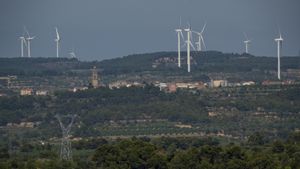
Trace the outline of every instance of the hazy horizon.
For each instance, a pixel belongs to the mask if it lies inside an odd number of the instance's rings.
[[[10,0],[2,0],[0,4],[0,19],[1,23],[0,32],[0,57],[20,57],[20,43],[19,38],[23,33],[23,26],[27,27],[31,35],[38,36],[32,42],[32,57],[55,57],[55,32],[54,27],[58,27],[61,37],[61,57],[68,57],[73,48],[78,57],[83,60],[101,60],[135,54],[165,51],[177,51],[177,36],[175,30],[179,25],[179,19],[181,15],[183,27],[190,21],[193,30],[201,30],[203,24],[207,21],[207,28],[204,34],[207,50],[214,50],[229,53],[242,53],[244,49],[244,39],[243,32],[247,33],[252,42],[250,46],[250,53],[257,56],[276,56],[276,44],[274,40],[278,35],[277,25],[279,25],[284,39],[283,56],[298,56],[300,48],[300,25],[299,21],[300,11],[300,1],[294,0],[283,1],[279,0],[268,1],[254,0],[239,1],[235,0],[222,1],[218,0],[206,0],[200,1],[194,0],[180,1],[182,0],[148,1],[144,0],[106,1],[88,0],[84,1],[76,0],[56,0],[46,1],[28,0],[24,1]]]

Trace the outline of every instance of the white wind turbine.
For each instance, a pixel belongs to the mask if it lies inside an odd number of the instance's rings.
[[[20,36],[22,37],[19,37],[21,44],[21,57],[24,57],[24,45],[27,46],[26,40],[24,36]]]
[[[57,27],[55,28],[56,32],[56,39],[53,40],[56,42],[56,56],[58,59],[59,55],[59,46],[60,38]]]
[[[74,52],[71,52],[69,53],[71,58],[76,58],[76,56]]]
[[[28,56],[29,57],[31,57],[31,39],[32,41],[35,37],[36,36],[31,37],[27,29],[25,28],[24,28],[26,32],[28,37],[26,38],[27,42]]]
[[[191,41],[192,41],[192,31],[191,26],[188,26],[190,27],[183,30],[187,32],[187,38],[186,42],[187,48],[187,71],[190,72],[191,70],[190,62],[191,58],[190,53],[190,47],[191,45],[194,50],[195,50],[195,49]]]
[[[198,36],[198,42],[195,43],[197,48],[197,51],[202,51],[203,49],[202,48],[202,44],[206,50],[206,47],[203,36],[203,33],[206,27],[206,22],[202,29],[201,32],[193,31],[194,34],[195,32]]]
[[[69,53],[71,58],[77,58],[74,51],[73,51]]]
[[[77,58],[77,55],[76,57],[74,46],[71,51],[70,49],[69,56],[70,54],[70,58]]]
[[[182,32],[181,23],[181,17],[180,20],[180,27],[177,29],[174,30],[177,32],[178,44],[178,67],[181,67],[181,38],[182,38],[184,42],[184,37]]]
[[[280,63],[281,65],[280,59],[281,55],[281,51],[283,42],[283,40],[280,29],[279,30],[279,38],[277,38],[276,37],[275,42],[277,42],[277,50],[278,64],[278,71],[277,75],[279,80],[281,80],[281,72],[280,67],[281,67]]]
[[[245,45],[245,53],[248,54],[249,54],[249,45],[251,42],[251,41],[248,37],[246,33],[244,31],[244,35],[246,40],[244,41]]]

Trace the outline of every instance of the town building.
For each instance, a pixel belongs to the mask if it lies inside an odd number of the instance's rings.
[[[48,95],[48,91],[42,90],[38,90],[35,92],[37,96],[44,96]]]
[[[255,82],[251,81],[246,81],[248,82],[243,82],[242,85],[245,86],[255,85]]]
[[[172,93],[177,91],[177,89],[176,84],[172,83],[169,83],[168,86],[168,92]]]
[[[219,87],[227,87],[228,85],[228,81],[226,80],[211,80],[210,87],[214,87],[212,88]]]
[[[25,89],[21,89],[20,91],[20,95],[23,96],[28,96],[33,94],[33,90],[31,88],[27,88]]]
[[[98,73],[95,65],[92,70],[91,84],[92,88],[98,88],[99,87],[99,83],[100,79],[98,76]]]
[[[265,80],[267,81],[263,81],[262,84],[263,85],[280,85],[283,83],[280,81],[275,81]]]

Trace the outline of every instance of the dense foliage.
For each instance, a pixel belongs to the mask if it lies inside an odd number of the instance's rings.
[[[209,138],[205,139],[193,138],[188,139],[184,138],[167,138],[153,139],[143,138],[139,139],[135,138],[123,140],[108,141],[102,140],[81,141],[80,144],[84,147],[98,141],[98,148],[93,150],[88,153],[81,151],[81,153],[74,156],[73,161],[62,161],[58,160],[58,156],[52,155],[51,149],[47,151],[40,149],[37,154],[32,156],[33,152],[28,152],[27,155],[21,155],[9,157],[6,149],[1,149],[0,155],[0,168],[5,169],[11,168],[26,169],[33,169],[37,168],[50,169],[108,169],[112,168],[117,169],[122,169],[126,168],[131,169],[146,169],[150,168],[161,169],[223,169],[296,169],[300,168],[300,146],[299,133],[294,133],[285,141],[278,140],[267,144],[257,142],[249,141],[244,144],[240,145],[232,143],[225,145],[221,145]],[[256,133],[253,137],[257,137]]]
[[[255,86],[235,88],[222,88],[198,91],[180,90],[174,93],[166,93],[151,85],[147,85],[144,87],[137,87],[114,89],[112,90],[108,88],[92,89],[76,92],[58,92],[53,96],[27,96],[23,97],[17,96],[0,98],[0,126],[5,126],[9,123],[34,122],[41,122],[35,129],[40,132],[32,135],[34,136],[43,131],[43,137],[47,138],[60,135],[60,129],[54,116],[57,114],[65,115],[70,114],[77,114],[74,130],[74,135],[82,137],[112,134],[118,135],[155,134],[198,132],[215,133],[222,131],[239,137],[243,137],[257,131],[263,130],[267,135],[274,136],[287,137],[287,132],[299,128],[299,123],[300,97],[299,99],[300,88],[298,85],[292,86],[275,86],[271,87],[259,86]],[[187,123],[195,126],[190,129],[177,129],[174,125],[175,122]],[[137,120],[148,120],[149,122],[135,124]],[[210,117],[209,112],[217,113],[215,117]],[[32,130],[33,134],[37,131]]]

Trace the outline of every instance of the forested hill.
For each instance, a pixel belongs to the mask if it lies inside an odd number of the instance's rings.
[[[73,73],[79,70],[88,70],[95,66],[100,69],[102,74],[110,74],[114,75],[130,73],[153,72],[159,73],[160,72],[165,72],[176,74],[186,74],[186,53],[182,51],[182,68],[178,70],[177,63],[177,52],[157,52],[159,53],[139,54],[131,55],[119,58],[100,61],[94,61],[90,62],[78,61],[77,59],[59,58],[0,58],[0,76],[13,75],[36,75],[40,76],[55,75],[60,75]],[[270,71],[277,71],[277,58],[273,57],[258,57],[246,54],[223,53],[215,51],[208,51],[206,52],[191,52],[192,57],[191,64],[192,73],[216,73],[221,72],[225,73],[246,72],[257,71],[261,72]],[[285,71],[288,69],[300,69],[300,57],[282,57],[282,70]]]
[[[21,76],[45,76],[60,75],[64,73],[62,72],[69,72],[67,71],[74,69],[77,65],[81,65],[80,64],[77,59],[57,58],[0,58],[0,76],[14,75]]]
[[[267,71],[277,70],[277,57],[270,57],[254,56],[246,54],[242,54],[224,53],[216,51],[208,51],[206,52],[191,52],[192,57],[191,64],[192,73],[202,72],[211,73],[215,73],[222,72],[227,73],[244,72],[256,70]],[[178,72],[185,73],[186,71],[186,52],[181,52],[181,57],[182,69],[178,69],[177,64],[177,52],[158,52],[160,53],[138,54],[134,55],[130,55],[125,57],[107,60],[100,62],[100,66],[109,73],[113,73],[149,71],[165,71],[174,70]],[[287,57],[282,57],[282,70],[293,69],[300,69],[300,57],[289,57],[285,56]]]

